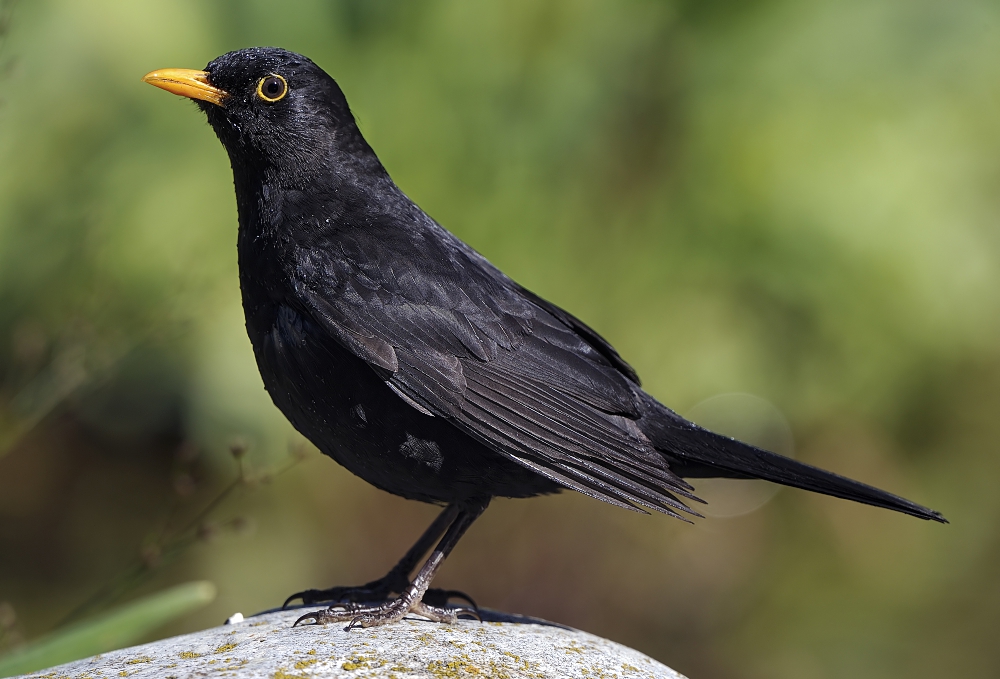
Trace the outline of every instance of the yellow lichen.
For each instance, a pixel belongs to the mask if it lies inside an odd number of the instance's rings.
[[[200,657],[203,655],[192,651],[184,651],[179,654],[179,657],[183,659],[192,659]]]
[[[448,661],[435,660],[428,663],[426,670],[436,679],[461,679],[467,677],[482,677],[486,679],[511,679],[512,675],[507,668],[490,661],[487,668],[476,663],[466,654],[461,654]]]
[[[281,669],[279,669],[272,674],[272,679],[307,679],[305,675],[296,674],[292,674],[288,673]]]
[[[153,661],[153,658],[146,656],[142,656],[129,660],[128,660],[126,664],[135,664],[148,663]]]
[[[367,656],[356,653],[348,658],[341,666],[342,669],[350,671],[361,669],[367,669],[383,667],[388,662],[384,659],[378,659],[373,655]]]
[[[232,642],[225,644],[221,645],[214,650],[213,652],[217,654],[224,653],[232,650],[236,648],[238,644]]]

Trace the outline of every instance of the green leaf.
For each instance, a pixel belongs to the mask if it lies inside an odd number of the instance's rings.
[[[0,677],[7,677],[49,667],[126,646],[138,640],[151,631],[212,601],[216,594],[216,588],[210,581],[195,581],[170,588],[119,607],[109,612],[55,631],[38,639],[0,659]]]

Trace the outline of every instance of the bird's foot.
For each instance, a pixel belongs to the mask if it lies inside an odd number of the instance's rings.
[[[312,619],[312,624],[323,625],[336,622],[349,622],[344,631],[358,627],[367,628],[397,622],[410,613],[422,616],[432,621],[451,624],[457,622],[460,615],[467,615],[481,620],[477,609],[463,607],[449,608],[427,604],[420,600],[414,601],[404,593],[399,598],[376,605],[365,605],[354,603],[335,604],[326,609],[312,612],[298,618],[293,627]]]
[[[338,586],[322,590],[311,589],[298,592],[288,597],[282,605],[283,610],[295,599],[301,599],[304,605],[308,605],[331,602],[336,603],[349,603],[383,601],[388,600],[393,593],[401,591],[408,583],[404,582],[401,588],[395,588],[382,579],[358,586]]]
[[[304,606],[319,603],[365,603],[389,601],[392,594],[403,592],[410,583],[405,580],[399,581],[395,578],[387,577],[359,586],[339,586],[323,590],[311,589],[295,593],[287,598],[282,606],[284,610],[294,599],[301,599]],[[427,590],[422,599],[423,603],[436,608],[446,607],[451,599],[460,599],[470,604],[472,608],[478,611],[477,603],[468,595],[457,590],[432,589]]]
[[[467,602],[475,612],[478,619],[479,615],[479,608],[475,601],[467,594],[458,590],[447,590],[435,588],[431,588],[426,591],[422,599],[422,603],[432,607],[442,608],[447,607],[451,599],[458,599]]]

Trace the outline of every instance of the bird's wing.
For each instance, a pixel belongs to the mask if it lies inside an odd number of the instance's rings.
[[[591,347],[603,356],[621,373],[638,386],[641,384],[637,373],[632,366],[625,361],[611,344],[595,331],[582,321],[563,309],[524,288],[520,288],[521,293],[536,305],[556,318],[563,324],[571,329]]]
[[[603,339],[567,313],[525,292],[460,242],[440,239],[407,244],[405,257],[391,242],[368,239],[362,244],[341,235],[335,243],[299,251],[295,277],[298,296],[309,314],[341,344],[371,365],[400,396],[422,411],[445,418],[482,443],[561,484],[610,503],[631,508],[644,507],[675,515],[674,509],[690,511],[675,495],[693,498],[688,485],[668,469],[665,461],[635,424],[639,411],[630,369]]]

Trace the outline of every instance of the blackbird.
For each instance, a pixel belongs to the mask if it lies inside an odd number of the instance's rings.
[[[698,499],[684,477],[719,477],[766,480],[946,523],[941,514],[884,491],[708,431],[674,413],[641,389],[637,374],[605,339],[573,315],[522,287],[427,215],[396,186],[362,135],[337,82],[308,58],[279,48],[251,48],[228,53],[210,62],[204,70],[169,69],[150,72],[143,81],[196,101],[231,158],[237,203],[239,275],[246,325],[263,382],[275,405],[319,450],[376,487],[408,499],[444,505],[442,513],[387,576],[362,586],[303,591],[289,598],[334,604],[299,619],[321,624],[340,620],[365,627],[389,623],[411,613],[448,623],[470,609],[444,605],[454,593],[428,589],[437,568],[493,497],[525,498],[569,488],[618,507],[657,511],[674,517],[699,516],[688,504]],[[410,574],[430,549],[431,553],[411,581]]]

